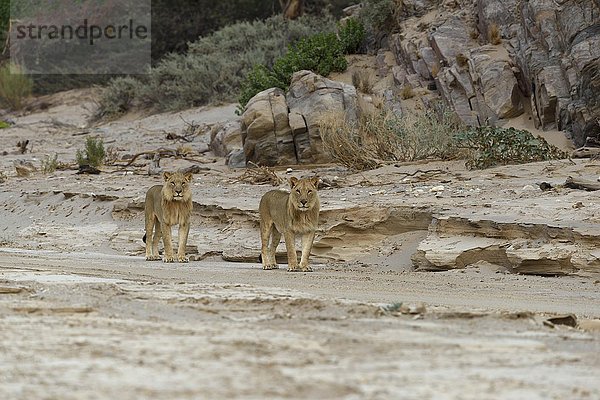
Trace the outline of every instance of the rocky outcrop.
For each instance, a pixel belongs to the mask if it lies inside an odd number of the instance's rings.
[[[402,33],[392,35],[390,45],[398,65],[391,67],[396,85],[403,86],[408,76],[418,76],[423,87],[432,87],[426,83],[433,78],[444,100],[457,114],[462,121],[469,125],[495,125],[529,110],[537,128],[545,129],[560,129],[569,132],[577,145],[583,145],[587,137],[600,137],[600,11],[600,3],[581,0],[554,1],[550,0],[482,0],[475,2],[468,0],[442,1],[435,19],[407,20]],[[501,43],[492,46],[493,38],[496,33]],[[412,17],[422,15],[416,12],[407,16]],[[468,10],[474,10],[474,19]],[[398,11],[406,12],[405,7]]]
[[[288,165],[292,164],[329,162],[330,158],[323,148],[319,127],[319,120],[327,113],[345,114],[350,120],[357,120],[357,93],[353,86],[330,80],[309,71],[301,71],[294,74],[290,88],[287,94],[276,88],[263,91],[250,100],[243,115],[241,128],[244,153],[247,161],[260,165]]]

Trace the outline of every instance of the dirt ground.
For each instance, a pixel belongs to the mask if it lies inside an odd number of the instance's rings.
[[[335,166],[293,171],[295,176],[317,173],[336,185],[321,191],[323,217],[313,256],[314,274],[289,274],[283,270],[263,272],[257,261],[259,239],[255,221],[259,198],[271,186],[234,183],[243,172],[225,168],[224,161],[207,154],[192,187],[195,203],[190,240],[191,264],[146,263],[142,255],[143,191],[161,178],[147,175],[145,168],[107,168],[100,176],[80,176],[69,170],[17,178],[12,164],[20,159],[38,165],[46,154],[58,154],[61,161],[71,162],[88,135],[98,135],[124,155],[181,144],[166,141],[165,134],[186,128],[186,121],[208,124],[233,118],[234,105],[147,117],[135,116],[90,128],[85,124],[93,99],[85,90],[48,98],[49,108],[15,118],[15,126],[0,133],[0,143],[9,153],[0,157],[0,169],[9,177],[0,188],[0,399],[197,399],[201,398],[284,399],[600,399],[600,273],[597,246],[600,235],[598,193],[560,190],[545,193],[534,189],[542,179],[558,186],[568,175],[595,181],[600,174],[600,164],[585,161],[542,163],[472,173],[459,162],[392,166],[359,175]],[[576,248],[568,272],[541,277],[493,263],[485,257],[458,255],[464,265],[437,272],[416,271],[411,257],[425,240],[448,251],[427,255],[432,263],[446,261],[459,241],[463,247],[467,231],[471,240],[518,240],[537,231],[548,246]],[[576,327],[550,323],[546,320],[566,313],[576,317]],[[32,151],[22,155],[11,151],[18,140],[30,139]],[[190,166],[190,162],[164,159],[164,168]],[[204,147],[209,138],[200,136],[191,146]]]

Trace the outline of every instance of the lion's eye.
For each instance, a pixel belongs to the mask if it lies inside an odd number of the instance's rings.
[[[309,190],[308,193],[308,195],[312,194],[312,190]]]
[[[301,191],[300,190],[296,190],[297,193],[300,194],[301,194]]]
[[[175,186],[175,182],[171,182],[172,186]]]

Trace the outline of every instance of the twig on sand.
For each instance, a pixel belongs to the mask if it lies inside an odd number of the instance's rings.
[[[245,171],[234,183],[241,182],[251,184],[270,184],[273,186],[277,186],[283,182],[283,179],[279,177],[273,169],[269,167],[264,166],[260,166],[252,162],[248,162],[254,168],[247,168]]]

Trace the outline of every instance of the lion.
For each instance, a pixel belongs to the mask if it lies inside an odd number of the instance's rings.
[[[190,186],[193,176],[190,174],[164,172],[163,176],[165,181],[165,185],[155,185],[147,191],[145,202],[145,234],[143,239],[146,244],[146,261],[157,261],[161,259],[158,250],[158,244],[162,235],[164,247],[164,263],[172,263],[176,261],[173,254],[171,225],[179,225],[179,233],[177,261],[181,263],[190,262],[185,253],[190,226],[190,219],[192,208],[192,195]]]
[[[313,272],[308,262],[319,218],[320,204],[317,188],[319,181],[318,177],[299,179],[292,177],[289,182],[291,186],[291,193],[278,190],[270,191],[263,196],[259,206],[261,241],[262,245],[261,250],[263,270],[271,270],[279,268],[276,262],[276,249],[283,233],[288,257],[288,272]],[[295,238],[297,234],[302,235],[302,253],[299,266],[295,249]]]

